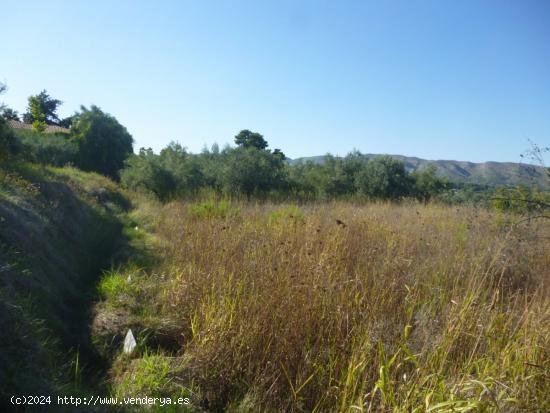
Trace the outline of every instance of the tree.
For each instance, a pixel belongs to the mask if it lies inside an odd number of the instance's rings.
[[[6,108],[4,104],[0,102],[0,161],[4,160],[9,158],[16,153],[18,148],[16,140],[12,130],[7,124],[4,114]],[[2,83],[0,83],[0,95],[4,93],[7,87]]]
[[[125,167],[121,172],[121,183],[126,187],[133,190],[139,190],[149,192],[154,194],[161,200],[166,200],[175,189],[175,182],[172,176],[162,167],[159,156],[154,154],[151,148],[141,148],[138,155],[132,155],[125,160]]]
[[[443,191],[448,188],[448,183],[444,180],[438,177],[437,176],[437,168],[433,165],[431,165],[426,168],[414,171],[411,175],[414,181],[414,192],[416,197],[424,202],[428,202],[433,197],[439,194]]]
[[[277,148],[273,150],[273,155],[280,158],[282,161],[286,160],[286,156],[282,151],[281,149],[277,149]]]
[[[188,194],[193,194],[197,192],[204,183],[204,178],[197,157],[188,153],[185,148],[175,142],[171,142],[167,147],[162,150],[159,157],[160,163],[165,171],[170,174],[175,184],[174,195],[182,196]]]
[[[119,123],[116,118],[104,112],[95,105],[88,109],[82,105],[80,113],[75,114],[71,131],[71,137],[79,146],[79,150],[77,164],[82,170],[95,171],[117,180],[126,158],[133,153],[133,139],[124,126]]]
[[[1,111],[0,116],[1,116],[6,120],[11,120],[20,121],[18,112],[8,107],[4,107]]]
[[[265,193],[271,190],[280,189],[284,181],[284,161],[281,156],[252,146],[253,147],[238,147],[229,151],[225,165],[225,170],[223,176],[224,186],[228,192],[245,194],[249,199],[252,194],[259,193]]]
[[[374,159],[367,163],[366,167],[358,173],[356,184],[360,193],[372,198],[387,199],[397,199],[409,195],[412,187],[412,180],[407,172],[403,163],[389,156],[382,156]]]
[[[43,130],[49,124],[57,125],[59,122],[59,118],[57,114],[57,109],[62,103],[62,101],[52,98],[45,89],[37,95],[33,95],[28,98],[28,103],[27,112],[22,116],[25,123],[33,124],[33,127],[38,130]]]
[[[7,124],[4,118],[0,114],[0,161],[5,160],[9,158],[17,152],[17,143],[15,137],[11,128]]]
[[[72,116],[66,117],[59,121],[58,125],[62,127],[69,128],[71,127],[75,117],[74,115]]]
[[[247,148],[252,147],[261,150],[267,149],[268,144],[261,134],[245,129],[240,131],[235,137],[235,142],[238,146]]]

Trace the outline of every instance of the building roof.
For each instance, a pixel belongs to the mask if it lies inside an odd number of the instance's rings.
[[[30,124],[14,120],[8,120],[7,122],[10,127],[14,129],[19,129],[32,130],[32,125]],[[60,126],[54,125],[46,125],[46,129],[43,131],[46,133],[68,133],[71,131],[67,128],[65,128]]]

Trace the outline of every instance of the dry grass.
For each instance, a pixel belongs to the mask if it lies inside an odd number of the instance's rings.
[[[156,292],[148,303],[141,300],[140,306],[154,306],[155,312],[176,326],[181,349],[181,380],[191,379],[200,392],[200,401],[207,410],[258,411],[542,411],[550,409],[548,365],[550,337],[549,322],[550,224],[543,222],[508,230],[502,218],[484,210],[438,206],[375,204],[364,206],[339,203],[315,206],[225,205],[223,214],[198,214],[203,208],[176,202],[164,207],[156,233],[163,242],[161,264],[139,282],[154,284]]]

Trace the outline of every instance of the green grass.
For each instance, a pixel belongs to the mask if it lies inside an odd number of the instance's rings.
[[[114,382],[113,394],[120,399],[127,397],[142,397],[144,396],[170,398],[174,401],[180,398],[187,398],[191,401],[195,398],[194,389],[179,384],[174,378],[174,372],[177,372],[180,367],[181,360],[166,356],[161,353],[150,353],[146,351],[140,358],[132,360],[122,355],[117,363],[124,364],[129,363],[130,367]],[[158,402],[155,406],[134,407],[134,411],[188,412],[199,411],[192,405],[169,405],[161,406]]]
[[[137,289],[135,272],[130,269],[126,269],[123,273],[118,270],[109,270],[104,273],[98,285],[98,291],[103,299],[108,300],[113,300],[120,299],[121,296],[134,293]],[[132,282],[132,275],[134,275],[134,282]]]
[[[211,200],[206,201],[193,203],[187,206],[187,211],[190,216],[201,218],[225,218],[231,215],[234,215],[238,213],[238,210],[232,206],[230,202],[223,200],[217,201]]]

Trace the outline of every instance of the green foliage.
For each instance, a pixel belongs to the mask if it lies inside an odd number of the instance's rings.
[[[136,289],[136,285],[128,281],[128,276],[132,274],[128,269],[124,272],[113,269],[105,272],[98,285],[98,291],[103,300],[114,299],[120,295],[133,293]]]
[[[514,188],[508,188],[500,187],[496,189],[490,197],[491,203],[490,205],[496,210],[501,212],[508,211],[519,213],[542,213],[550,208],[550,194],[547,192],[543,192],[537,189],[523,186],[518,186]]]
[[[28,103],[27,112],[22,116],[25,123],[33,124],[33,129],[40,132],[45,129],[46,124],[58,124],[59,120],[57,113],[57,109],[62,103],[62,101],[52,98],[45,89],[37,95],[33,95],[28,98]]]
[[[0,273],[0,348],[1,382],[0,397],[4,401],[9,394],[30,394],[34,391],[44,394],[67,392],[74,393],[80,382],[81,365],[87,364],[85,355],[90,353],[85,337],[88,326],[87,302],[94,278],[101,266],[109,262],[110,256],[120,238],[120,227],[116,220],[94,195],[99,189],[113,183],[102,177],[73,170],[39,166],[35,164],[13,161],[9,163],[9,172],[0,171]],[[86,175],[86,187],[71,179],[74,173]],[[81,347],[76,361],[67,349]],[[99,188],[87,188],[97,183]]]
[[[36,185],[33,184],[27,180],[22,177],[21,174],[15,171],[7,170],[0,168],[0,191],[8,193],[17,194],[24,194],[29,197],[33,198],[39,195],[39,190]]]
[[[46,130],[47,126],[47,124],[42,120],[34,120],[32,123],[32,127],[33,131],[38,132],[43,132]]]
[[[90,110],[81,106],[81,112],[76,114],[74,118],[71,130],[71,136],[78,145],[79,149],[77,164],[80,168],[86,171],[95,171],[115,179],[119,179],[119,172],[122,168],[124,164],[124,160],[132,153],[133,147],[133,141],[132,137],[122,125],[112,116],[104,112],[96,106],[91,106]]]
[[[536,218],[541,218],[550,219],[550,214],[546,213],[550,208],[550,193],[541,191],[537,188],[518,185],[514,188],[505,188],[501,187],[496,189],[490,198],[492,207],[500,212],[511,211],[516,213],[529,214],[537,213]],[[545,168],[544,154],[550,151],[550,147],[541,147],[530,140],[531,148],[520,156],[530,159],[533,162],[537,163],[546,170],[548,183],[550,183],[550,168]],[[526,219],[531,219],[535,216],[531,215],[532,216]]]
[[[67,128],[71,128],[73,122],[75,118],[75,115],[71,116],[61,119],[58,124],[59,126]]]
[[[122,184],[131,189],[153,193],[162,201],[180,197],[193,197],[205,190],[213,190],[219,193],[250,196],[255,195],[264,196],[271,191],[284,190],[287,183],[284,156],[280,151],[261,150],[251,146],[247,147],[227,148],[220,152],[216,146],[212,151],[205,150],[199,155],[191,155],[179,144],[173,142],[156,156],[151,149],[141,149],[139,155],[132,156],[125,162],[125,168],[121,173]]]
[[[179,143],[171,142],[166,148],[161,151],[159,158],[160,163],[163,169],[169,173],[174,185],[174,195],[178,196],[195,195],[204,184],[204,178],[200,163],[197,158],[188,153]]]
[[[330,198],[353,195],[356,193],[356,182],[358,174],[364,169],[366,162],[363,157],[358,151],[354,151],[343,158],[338,158],[328,154],[324,158],[324,162],[321,164],[312,162],[300,163],[290,168],[290,185],[297,195],[307,198]]]
[[[140,149],[139,154],[130,156],[125,163],[125,168],[121,172],[121,181],[124,186],[131,189],[155,194],[159,199],[165,201],[177,196],[194,195],[206,184],[199,159],[187,153],[185,149],[179,144],[172,142],[169,146],[161,151],[160,155],[155,155],[151,149]]]
[[[131,155],[125,162],[125,167],[121,172],[121,181],[122,185],[132,190],[153,193],[161,200],[165,201],[175,189],[175,183],[173,177],[163,167],[159,157],[153,153],[152,149],[146,149],[142,148],[138,155]]]
[[[434,167],[410,174],[406,171],[403,163],[390,157],[381,157],[369,162],[360,152],[355,151],[342,158],[327,154],[322,163],[306,162],[290,165],[286,163],[284,154],[279,150],[270,151],[262,144],[263,149],[247,143],[248,131],[241,131],[240,145],[236,148],[226,147],[221,152],[215,144],[211,150],[205,149],[198,155],[189,154],[180,144],[172,142],[156,156],[151,149],[141,150],[139,155],[130,157],[125,164],[125,168],[121,173],[123,185],[131,189],[153,193],[162,201],[176,198],[195,197],[206,189],[220,194],[277,199],[293,198],[305,200],[362,197],[395,200],[409,195],[425,201],[435,197],[440,198],[451,187],[446,181],[438,177]]]
[[[261,150],[268,148],[268,144],[261,134],[245,129],[240,131],[235,137],[235,144],[241,147],[250,148],[255,148]]]
[[[18,112],[10,108],[6,107],[5,107],[1,110],[0,115],[0,117],[2,117],[6,120],[11,120],[20,121]]]
[[[254,147],[240,147],[228,151],[222,178],[224,188],[227,193],[238,194],[243,194],[249,197],[254,194],[261,195],[273,190],[282,189],[285,181],[284,170],[284,162],[281,157],[265,150],[261,150]]]
[[[3,117],[0,115],[0,161],[9,159],[11,157],[18,151],[17,141],[16,140],[12,130],[7,124]]]
[[[371,198],[384,199],[398,199],[411,194],[412,180],[405,169],[404,164],[388,156],[381,156],[369,162],[363,170],[361,170],[357,177],[357,185],[360,193]]]
[[[176,374],[183,366],[176,365],[182,362],[161,353],[152,353],[146,350],[142,357],[133,361],[127,369],[120,380],[114,385],[114,395],[120,398],[125,397],[157,397],[170,398],[170,401],[164,401],[162,405],[159,403],[152,405],[134,406],[133,411],[172,412],[188,412],[197,411],[190,405],[186,405],[176,404],[176,400],[186,398],[190,401],[194,399],[194,393],[193,389],[182,385],[178,380],[174,380]],[[121,365],[126,361],[126,357],[121,357],[119,361]]]
[[[20,158],[26,161],[39,163],[44,165],[63,166],[67,164],[73,163],[77,160],[78,150],[78,145],[65,134],[49,134],[25,130],[17,130],[16,135],[19,143],[20,151]]]
[[[426,202],[440,194],[449,187],[448,182],[436,176],[436,170],[435,166],[430,166],[422,170],[414,171],[411,175],[414,181],[414,193],[417,198]]]
[[[188,205],[187,211],[190,215],[195,216],[201,218],[225,218],[231,215],[233,215],[238,211],[234,209],[228,201],[220,200],[221,201],[208,200],[210,201],[205,201]]]
[[[6,114],[7,109],[6,106],[0,103],[0,161],[6,160],[12,156],[17,150],[16,140],[12,131],[8,126],[6,121],[10,119]],[[4,93],[7,87],[2,83],[0,83],[0,95]]]
[[[305,222],[305,217],[304,213],[297,205],[291,205],[286,207],[280,208],[272,212],[268,216],[268,220],[270,224],[274,225],[289,223],[296,225],[296,224]]]

